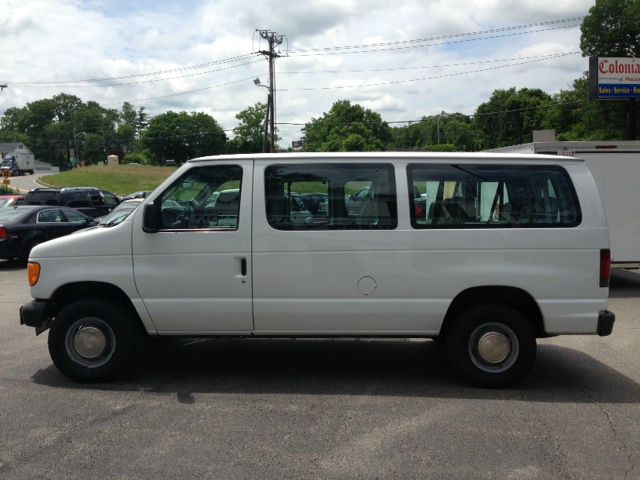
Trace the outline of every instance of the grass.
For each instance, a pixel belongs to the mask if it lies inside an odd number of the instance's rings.
[[[88,186],[100,188],[120,195],[124,195],[138,191],[152,190],[177,169],[173,167],[160,167],[119,165],[114,167],[98,166],[83,167],[63,172],[58,174],[41,177],[43,183],[57,187],[77,187]]]
[[[0,195],[13,195],[18,194],[20,193],[16,190],[10,187],[3,184],[0,184]]]

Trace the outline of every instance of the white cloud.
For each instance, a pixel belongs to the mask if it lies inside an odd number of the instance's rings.
[[[0,111],[64,91],[116,108],[128,100],[154,114],[167,110],[204,111],[213,115],[227,130],[236,125],[235,113],[266,98],[265,90],[254,86],[251,79],[260,74],[266,84],[267,61],[256,56],[257,63],[227,69],[231,64],[212,65],[207,68],[177,71],[163,76],[184,78],[122,86],[60,87],[37,87],[18,84],[22,82],[48,82],[129,75],[178,68],[248,54],[256,47],[254,29],[266,27],[287,35],[289,50],[402,41],[477,31],[585,15],[593,4],[593,0],[432,0],[408,0],[393,2],[378,0],[264,0],[258,4],[253,0],[188,0],[178,8],[166,1],[159,4],[121,1],[4,0],[0,6],[0,23],[4,29],[0,41],[0,82],[10,85],[0,96]],[[588,67],[585,58],[575,55],[480,72],[499,63],[456,66],[445,65],[573,52],[579,49],[579,28],[570,28],[538,27],[538,34],[514,35],[518,30],[497,32],[505,37],[470,41],[473,37],[450,38],[454,43],[417,47],[416,43],[389,45],[395,49],[354,54],[294,56],[280,58],[276,65],[278,88],[290,90],[278,92],[278,121],[300,124],[329,110],[333,102],[346,98],[379,112],[387,121],[412,120],[444,110],[470,113],[497,88],[530,87],[555,92],[566,88]],[[283,126],[285,142],[298,137],[298,126]],[[126,82],[142,82],[158,76],[132,77]],[[150,100],[140,100],[161,97],[198,89],[193,93]],[[205,88],[232,82],[240,82],[227,87]],[[349,84],[352,88],[330,89]]]

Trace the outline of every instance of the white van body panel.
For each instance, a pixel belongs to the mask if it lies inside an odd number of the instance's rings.
[[[410,154],[274,155],[214,157],[191,161],[166,180],[144,203],[152,202],[185,171],[202,166],[231,164],[243,166],[239,224],[237,231],[163,231],[146,234],[142,229],[144,205],[117,227],[90,230],[42,244],[32,251],[31,260],[42,264],[41,280],[32,290],[33,297],[47,300],[63,284],[97,280],[117,286],[129,297],[149,333],[171,335],[373,335],[431,336],[439,334],[446,312],[457,295],[472,287],[505,286],[521,289],[532,297],[542,312],[545,331],[550,334],[596,334],[598,312],[607,308],[608,288],[599,287],[599,251],[609,247],[606,219],[593,179],[583,162],[555,157],[452,154]],[[415,229],[411,226],[408,197],[407,164],[422,163],[490,163],[559,165],[566,169],[574,184],[583,216],[580,225],[570,228]],[[360,162],[394,164],[399,222],[393,230],[277,230],[270,226],[266,216],[264,170],[270,165],[319,162],[333,163]],[[241,276],[240,261],[246,258],[247,274]]]
[[[584,194],[579,198],[583,208],[581,225],[576,228],[441,229],[415,230],[410,224],[407,197],[406,166],[413,161],[394,160],[399,202],[397,229],[376,231],[360,230],[280,231],[272,228],[265,217],[263,171],[270,164],[300,163],[298,159],[281,158],[273,162],[256,162],[254,194],[254,319],[256,335],[437,335],[448,308],[455,296],[467,289],[480,286],[509,286],[522,289],[536,299],[544,317],[545,330],[549,333],[595,333],[599,310],[606,308],[607,296],[599,286],[598,270],[600,249],[608,244],[608,235],[603,212],[596,196]],[[582,164],[573,163],[564,166],[577,181],[597,193],[592,177]],[[357,286],[362,277],[371,277],[376,283],[375,291],[365,296]],[[372,162],[389,163],[389,160],[366,160]],[[328,159],[327,163],[345,161]]]
[[[240,160],[230,163],[243,167],[242,190],[249,193],[241,195],[239,225],[236,231],[175,230],[147,233],[142,230],[142,214],[135,215],[133,222],[132,246],[134,275],[137,289],[159,333],[166,334],[250,334],[253,330],[252,307],[252,289],[250,268],[247,275],[241,275],[241,263],[244,258],[249,268],[251,258],[252,204],[251,191],[253,168],[253,160]],[[172,178],[177,178],[187,170],[183,169]],[[138,208],[135,213],[141,213],[143,209]],[[214,165],[226,165],[219,161]]]
[[[131,246],[132,221],[128,219],[122,223],[111,228],[92,228],[46,242],[36,246],[31,252],[30,261],[40,262],[41,270],[40,280],[31,290],[31,295],[38,299],[50,299],[57,289],[65,285],[82,282],[100,282],[116,286],[130,299],[148,333],[155,334],[156,329],[136,290],[133,273]],[[87,290],[87,297],[100,292]]]

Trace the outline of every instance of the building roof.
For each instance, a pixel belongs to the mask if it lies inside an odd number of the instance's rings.
[[[26,150],[27,152],[31,153],[31,150],[22,142],[9,142],[5,143],[0,143],[0,152],[5,153],[12,152],[17,149],[21,148]]]

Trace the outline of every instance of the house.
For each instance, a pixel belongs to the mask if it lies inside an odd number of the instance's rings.
[[[30,155],[33,162],[33,153],[24,143],[20,142],[12,142],[8,143],[0,143],[0,154],[3,158],[6,156],[15,156],[17,160],[19,156]]]

